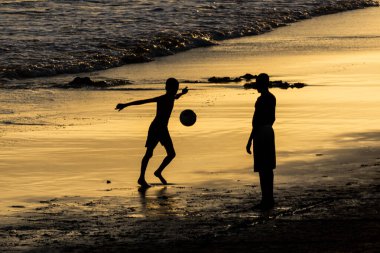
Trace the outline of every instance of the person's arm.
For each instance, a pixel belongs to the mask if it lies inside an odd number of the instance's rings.
[[[175,99],[178,99],[183,95],[187,93],[188,93],[188,87],[184,87],[186,88],[182,89],[182,92],[178,94],[176,94]]]
[[[140,105],[148,103],[157,102],[157,98],[159,97],[155,97],[155,98],[146,99],[142,100],[137,100],[132,102],[126,103],[121,103],[117,104],[115,110],[116,110],[120,111],[126,107],[136,105]]]
[[[253,138],[253,128],[252,130],[248,140],[246,147],[246,150],[248,154],[252,154],[251,150]]]

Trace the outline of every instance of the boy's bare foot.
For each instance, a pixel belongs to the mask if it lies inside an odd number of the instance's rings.
[[[154,175],[159,178],[163,185],[167,185],[167,182],[164,178],[160,172],[156,171],[155,173],[154,171]]]
[[[138,184],[140,184],[142,188],[148,188],[152,186],[148,184],[145,180],[146,179],[139,178],[138,180]]]

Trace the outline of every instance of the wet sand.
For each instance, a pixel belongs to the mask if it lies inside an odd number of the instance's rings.
[[[0,246],[3,252],[141,252],[237,252],[377,252],[379,248],[379,181],[380,164],[379,149],[373,150],[366,149],[340,150],[338,157],[352,157],[353,153],[361,153],[368,163],[361,163],[359,159],[328,161],[323,160],[309,165],[315,169],[327,163],[324,173],[316,183],[299,182],[275,187],[276,206],[273,210],[264,212],[254,208],[260,197],[258,184],[243,185],[237,182],[226,187],[167,185],[169,186],[155,185],[146,191],[137,191],[137,189],[110,189],[118,191],[118,195],[93,198],[86,198],[78,196],[69,196],[41,201],[38,207],[27,212],[21,212],[3,219],[0,228]],[[337,179],[336,171],[342,169],[346,174]],[[125,193],[132,190],[135,194],[125,198]]]
[[[273,56],[264,54],[247,62],[241,54],[212,52],[232,48],[228,44],[212,49],[203,49],[178,55],[177,62],[163,59],[150,64],[95,73],[94,76],[128,78],[157,89],[165,76],[180,72],[183,79],[199,79],[214,75],[238,76],[247,72],[269,71],[275,79],[304,82],[312,85],[300,90],[273,90],[278,100],[276,130],[278,161],[275,185],[276,206],[270,213],[254,209],[260,198],[260,193],[257,175],[252,173],[252,158],[243,152],[250,124],[256,92],[229,85],[211,86],[205,82],[191,87],[189,93],[176,104],[170,127],[178,155],[164,174],[173,184],[166,186],[156,184],[145,192],[139,192],[136,183],[140,160],[143,153],[147,129],[154,114],[154,106],[135,108],[118,114],[112,109],[117,102],[149,97],[161,94],[162,90],[140,91],[89,91],[35,90],[28,92],[24,104],[20,106],[15,103],[26,96],[24,91],[8,91],[9,108],[18,112],[8,120],[21,124],[8,124],[6,131],[2,131],[1,179],[0,251],[5,252],[123,252],[145,251],[178,252],[278,252],[379,252],[379,175],[380,169],[378,80],[379,52],[376,46],[368,44],[366,51],[355,51],[350,54],[350,45],[341,52],[335,44],[327,54],[324,47],[317,47],[313,53],[301,51],[291,59],[287,54]],[[199,116],[198,122],[191,128],[182,127],[178,120],[179,111],[192,107]],[[374,9],[349,13],[320,18],[326,22],[345,20],[343,15],[351,15],[362,22],[371,15],[376,16]],[[163,150],[159,147],[148,169],[148,182],[157,183],[151,172],[163,157]],[[247,38],[230,43],[237,45],[255,45],[272,40],[269,34],[251,42]],[[204,58],[203,65],[196,67],[186,62],[199,57],[199,52]],[[307,22],[319,22],[316,18],[296,25],[308,30]],[[261,63],[252,68],[255,60]]]

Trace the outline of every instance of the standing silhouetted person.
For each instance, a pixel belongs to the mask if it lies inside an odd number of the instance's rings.
[[[249,137],[246,149],[249,154],[251,154],[252,140],[253,142],[254,168],[254,172],[259,172],[260,183],[262,195],[262,199],[258,207],[265,209],[269,209],[274,206],[273,189],[273,184],[274,176],[273,171],[276,166],[275,141],[274,132],[272,126],[275,120],[275,115],[276,99],[274,95],[268,91],[270,83],[268,74],[262,73],[257,77],[256,82],[258,92],[261,93],[255,104],[255,110],[252,122],[252,131]]]
[[[166,94],[161,96],[149,99],[135,101],[123,104],[119,103],[115,109],[120,111],[121,110],[128,106],[145,104],[155,102],[157,105],[156,115],[150,126],[145,147],[147,148],[145,155],[142,160],[140,178],[139,176],[138,182],[143,188],[147,188],[151,186],[145,181],[145,172],[149,161],[153,154],[153,151],[159,142],[163,145],[167,153],[167,155],[159,167],[153,174],[160,179],[162,183],[166,185],[167,182],[162,175],[162,172],[169,163],[173,160],[176,155],[170,135],[168,129],[168,124],[174,104],[175,99],[179,99],[180,97],[188,92],[187,87],[183,89],[181,93],[177,94],[179,87],[179,82],[174,78],[169,78],[166,82]]]

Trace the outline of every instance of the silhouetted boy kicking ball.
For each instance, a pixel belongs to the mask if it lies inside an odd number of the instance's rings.
[[[162,172],[169,163],[173,160],[176,155],[170,135],[168,129],[168,124],[174,104],[175,99],[179,99],[180,97],[188,92],[187,87],[183,89],[181,93],[177,94],[179,87],[179,82],[174,78],[169,78],[166,82],[166,94],[161,96],[149,99],[135,101],[128,103],[119,103],[115,109],[120,111],[121,110],[128,106],[145,104],[155,102],[157,105],[156,115],[149,128],[148,135],[145,147],[147,148],[141,164],[141,172],[138,181],[142,188],[147,188],[151,186],[145,181],[145,173],[149,160],[153,156],[153,151],[159,142],[163,145],[167,153],[167,155],[159,167],[154,173],[155,176],[159,178],[162,183],[166,186],[167,182],[162,175]]]

